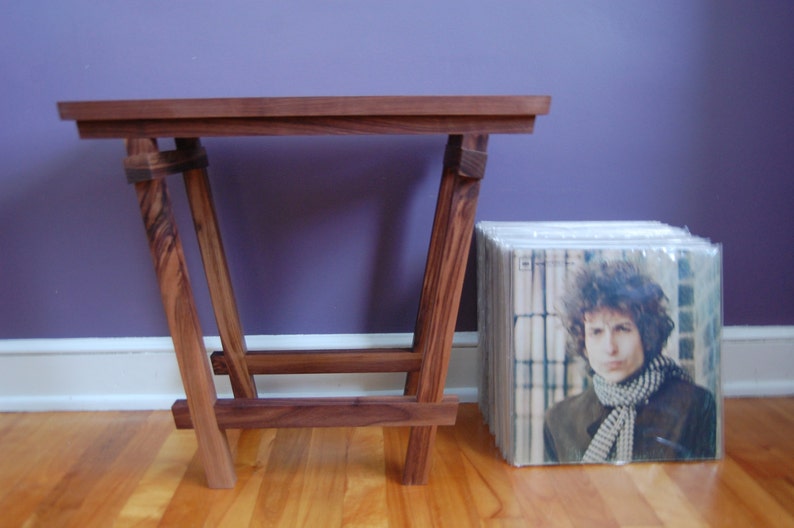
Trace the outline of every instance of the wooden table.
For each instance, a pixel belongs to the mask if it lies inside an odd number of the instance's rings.
[[[549,96],[430,96],[426,97],[330,97],[194,99],[59,102],[60,118],[77,122],[80,138],[124,138],[128,156],[123,160],[127,178],[135,186],[187,400],[176,401],[172,410],[177,427],[195,429],[199,453],[210,488],[233,488],[237,477],[224,429],[232,428],[365,426],[411,426],[402,483],[423,485],[428,479],[436,426],[455,424],[458,400],[443,394],[481,179],[484,175],[488,134],[532,133],[535,116],[549,113]],[[253,352],[246,348],[209,184],[207,154],[200,141],[200,137],[279,135],[337,135],[343,134],[448,134],[444,163],[412,346],[406,349],[283,351]],[[258,398],[254,374],[338,372],[407,372],[403,397]],[[166,183],[167,175],[183,174],[223,351],[208,358]],[[235,398],[218,399],[212,372],[229,375]],[[157,138],[175,138],[175,150],[159,151]]]

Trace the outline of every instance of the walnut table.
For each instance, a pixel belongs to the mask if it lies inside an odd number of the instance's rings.
[[[456,96],[398,97],[372,97],[238,98],[59,102],[60,118],[76,121],[81,138],[120,138],[126,141],[124,165],[128,181],[135,186],[187,400],[176,401],[172,411],[178,427],[195,429],[200,456],[210,488],[233,487],[237,477],[224,429],[231,428],[358,426],[411,426],[403,476],[404,484],[424,484],[428,481],[432,448],[437,426],[455,423],[458,400],[443,394],[480,184],[484,174],[488,134],[532,133],[535,116],[549,113],[549,96]],[[444,134],[448,139],[412,347],[406,349],[288,352],[247,350],[234,296],[207,175],[207,154],[200,141],[200,137],[279,135],[337,135],[341,134]],[[369,372],[407,372],[403,397],[257,398],[254,374]],[[223,350],[208,360],[182,248],[166,185],[167,175],[183,174]],[[213,380],[213,373],[229,375],[235,398],[218,399]],[[159,151],[156,138],[175,138],[175,150]]]

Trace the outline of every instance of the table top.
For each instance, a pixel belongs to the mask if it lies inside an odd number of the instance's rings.
[[[549,112],[551,98],[546,96],[376,96],[167,99],[67,102],[58,102],[60,119],[76,121],[81,138],[188,137],[262,135],[396,134],[532,133],[535,115],[543,115]]]

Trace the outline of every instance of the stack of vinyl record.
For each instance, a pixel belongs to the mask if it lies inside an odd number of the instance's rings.
[[[499,449],[507,462],[517,466],[550,463],[544,456],[544,415],[557,402],[582,392],[593,382],[583,361],[566,354],[567,333],[562,320],[562,300],[580,270],[589,263],[619,260],[632,262],[653,278],[662,288],[669,302],[670,315],[676,325],[663,352],[689,373],[694,382],[708,390],[720,401],[719,357],[722,322],[721,289],[721,248],[707,240],[693,235],[686,229],[650,222],[480,222],[476,228],[478,271],[478,330],[480,338],[481,372],[479,383],[479,405]]]

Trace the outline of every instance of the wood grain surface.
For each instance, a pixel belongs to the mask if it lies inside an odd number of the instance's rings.
[[[377,96],[181,99],[58,102],[60,119],[76,121],[81,138],[209,137],[216,136],[346,134],[403,134],[530,133],[533,129],[535,117],[549,113],[551,97],[547,96],[521,95],[517,96]]]
[[[547,468],[513,468],[502,461],[475,405],[461,404],[456,426],[438,428],[433,468],[428,486],[401,485],[402,460],[407,446],[408,428],[343,428],[234,430],[229,433],[238,480],[234,489],[214,490],[207,488],[193,432],[176,430],[169,412],[39,413],[0,413],[0,526],[95,527],[118,526],[319,526],[404,527],[408,526],[501,527],[515,526],[592,527],[668,526],[673,527],[794,527],[794,398],[730,399],[725,401],[726,456],[723,461],[696,463],[646,463],[617,466],[574,466]]]
[[[75,121],[82,138],[124,138],[127,148],[125,170],[129,181],[134,182],[187,400],[176,404],[173,412],[179,426],[195,428],[199,454],[211,488],[233,488],[237,476],[224,429],[232,427],[318,427],[361,425],[412,425],[405,456],[403,484],[427,484],[437,426],[454,423],[456,401],[442,401],[453,336],[474,223],[480,182],[484,174],[489,133],[530,133],[536,116],[549,113],[550,96],[362,96],[332,97],[177,99],[68,102],[57,103],[61,119]],[[396,352],[365,363],[364,370],[391,371],[399,364],[408,367],[403,401],[386,403],[378,400],[368,407],[357,401],[336,401],[333,406],[297,403],[293,405],[253,402],[257,391],[240,322],[209,185],[206,155],[199,138],[204,136],[299,135],[308,134],[444,134],[449,135],[411,354]],[[224,355],[214,357],[214,367],[229,374],[236,401],[218,401],[210,369],[201,349],[202,335],[184,254],[175,222],[165,176],[182,171]],[[321,353],[315,356],[324,371],[337,372],[351,357],[330,359]],[[281,355],[282,367],[301,368],[312,355]],[[157,138],[174,137],[177,150],[160,152]],[[363,422],[350,419],[353,413],[362,413]],[[301,417],[293,425],[292,416]]]

